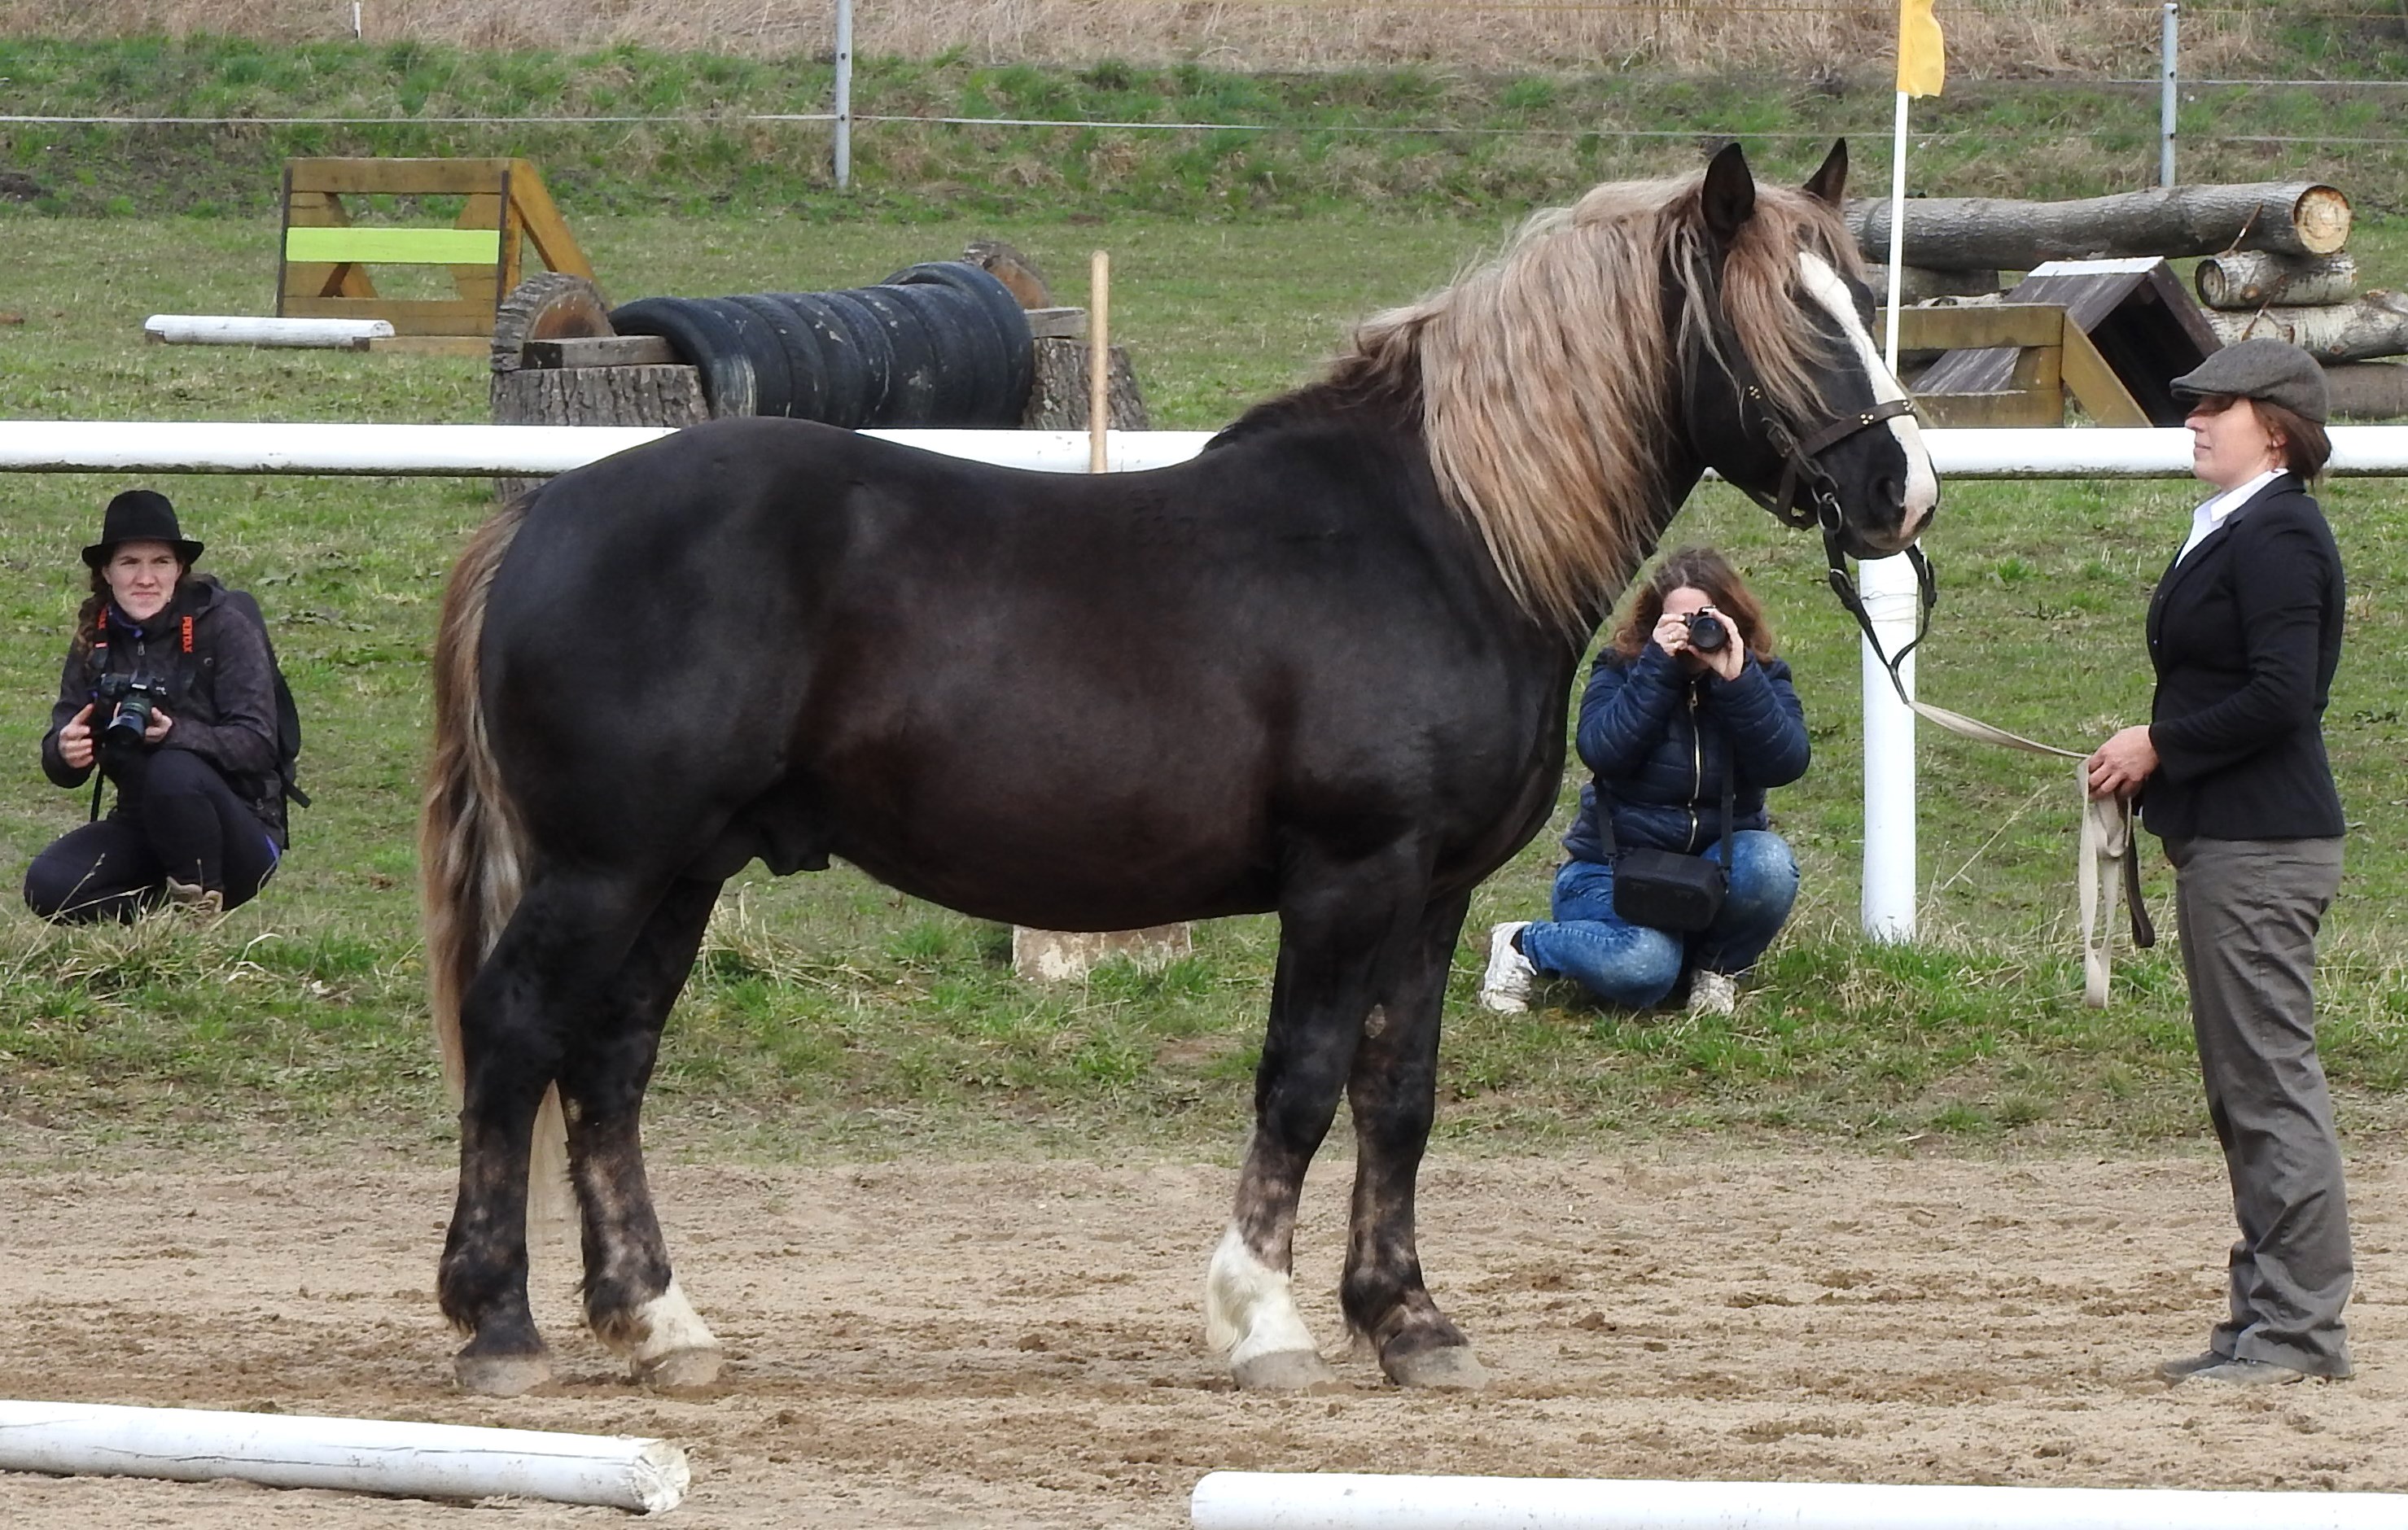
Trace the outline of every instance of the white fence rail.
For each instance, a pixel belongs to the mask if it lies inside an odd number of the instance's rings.
[[[512,477],[559,474],[666,434],[666,428],[633,427],[0,421],[0,472]],[[1923,434],[1942,479],[2027,479],[2188,478],[2191,436],[2183,429],[2073,429],[1928,430]],[[1050,471],[1084,472],[1089,459],[1087,433],[996,430],[879,430],[865,433],[944,453],[998,465]],[[2408,426],[2334,427],[2331,472],[2342,477],[2408,475]],[[1111,432],[1108,459],[1113,471],[1160,467],[1186,460],[1200,450],[1210,432]]]

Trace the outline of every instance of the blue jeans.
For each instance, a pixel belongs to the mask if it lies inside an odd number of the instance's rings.
[[[1796,899],[1799,873],[1789,845],[1770,831],[1738,831],[1733,836],[1733,869],[1725,903],[1712,926],[1690,937],[1627,923],[1613,913],[1612,865],[1574,859],[1560,869],[1553,892],[1554,922],[1533,922],[1521,933],[1521,950],[1539,972],[1570,978],[1606,1002],[1636,1009],[1661,1004],[1688,966],[1738,975],[1753,966],[1784,922]],[[1723,844],[1717,839],[1703,853],[1720,863]]]

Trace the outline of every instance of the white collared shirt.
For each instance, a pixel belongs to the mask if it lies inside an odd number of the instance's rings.
[[[2286,469],[2278,467],[2265,472],[2245,483],[2211,498],[2195,508],[2188,536],[2174,560],[2176,565],[2235,510],[2271,483]]]

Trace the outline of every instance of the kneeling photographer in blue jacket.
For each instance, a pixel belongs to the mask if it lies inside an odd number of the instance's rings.
[[[1785,664],[1775,657],[1761,607],[1729,562],[1711,549],[1690,548],[1668,554],[1642,589],[1630,615],[1597,659],[1580,708],[1576,747],[1591,773],[1554,888],[1552,921],[1496,925],[1480,1000],[1492,1010],[1521,1011],[1538,975],[1570,978],[1599,999],[1634,1009],[1661,1005],[1687,976],[1691,1008],[1728,1014],[1736,1004],[1737,983],[1766,950],[1792,909],[1799,875],[1789,845],[1768,826],[1765,792],[1802,777],[1811,757],[1803,714]],[[1715,883],[1719,897],[1698,929],[1667,929],[1634,919],[1629,886],[1616,911],[1616,855],[1632,851],[1699,858],[1726,873],[1656,860]]]

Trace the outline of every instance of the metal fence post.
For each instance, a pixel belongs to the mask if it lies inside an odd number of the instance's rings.
[[[2170,188],[2175,184],[2175,150],[2178,87],[2177,64],[2178,5],[2168,0],[2162,7],[2161,49],[2160,186]]]
[[[834,179],[839,191],[849,189],[852,125],[851,103],[853,61],[853,0],[837,0],[834,121]]]

